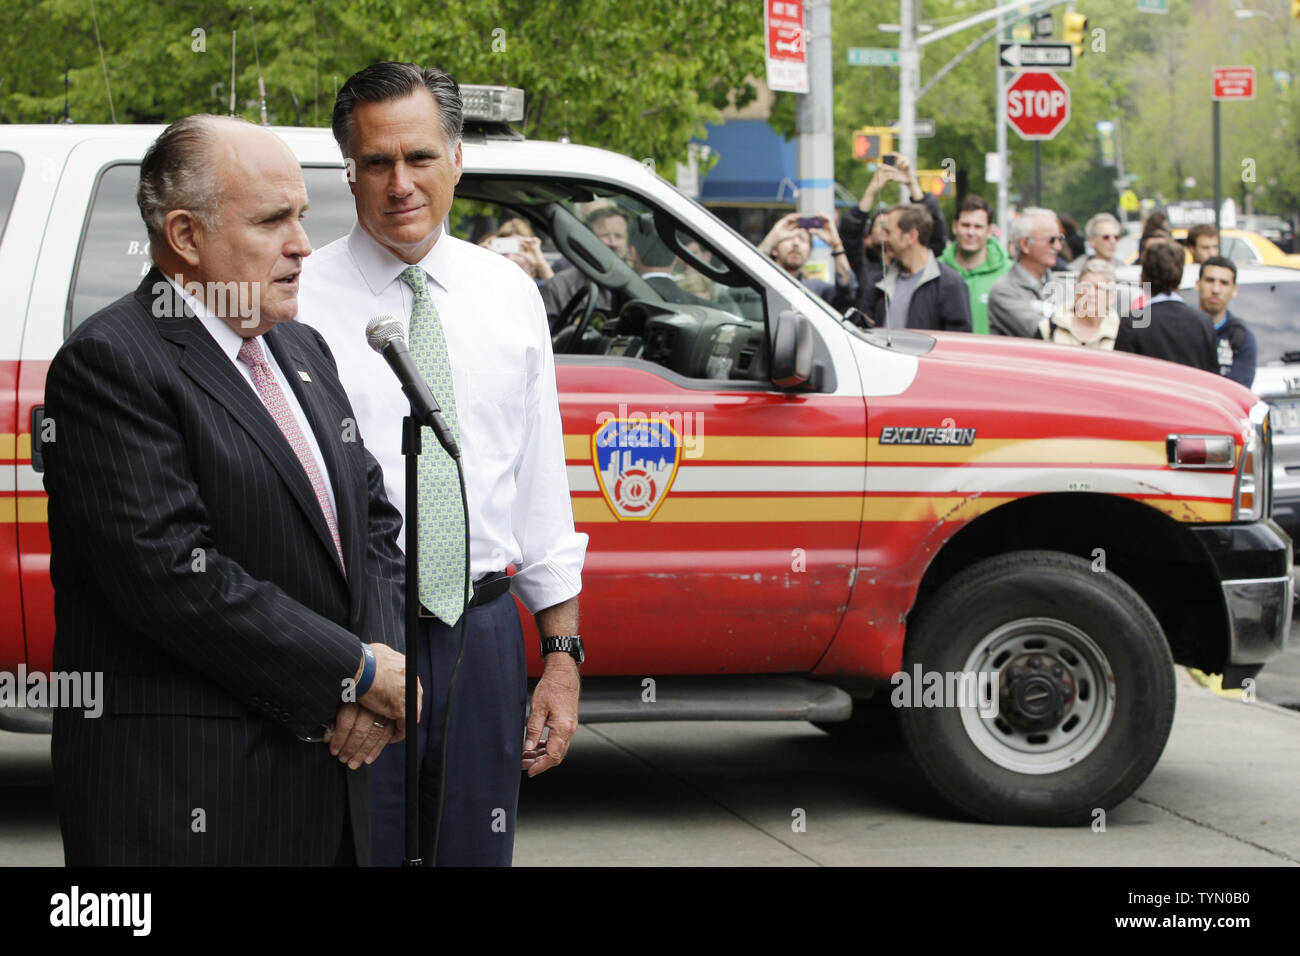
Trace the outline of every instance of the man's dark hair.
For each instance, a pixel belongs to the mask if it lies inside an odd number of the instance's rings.
[[[1148,242],[1141,258],[1141,281],[1145,284],[1149,283],[1152,295],[1175,293],[1181,284],[1186,256],[1184,248],[1174,241]]]
[[[993,218],[993,212],[989,203],[980,196],[973,194],[969,194],[962,199],[957,209],[957,213],[954,223],[960,218],[962,213],[973,211],[983,211],[986,215],[987,220],[992,224]]]
[[[1213,224],[1197,224],[1189,229],[1187,236],[1187,247],[1194,249],[1199,238],[1203,236],[1209,236],[1217,240],[1218,235],[1218,231]]]
[[[447,148],[454,151],[461,138],[463,129],[463,107],[459,85],[449,74],[434,68],[422,68],[410,62],[385,61],[373,64],[352,75],[337,95],[332,117],[332,129],[334,137],[345,157],[349,156],[353,111],[358,103],[379,103],[403,98],[422,88],[430,93],[438,106],[442,128]]]
[[[1204,277],[1205,269],[1211,266],[1223,268],[1228,270],[1232,273],[1234,285],[1236,283],[1237,275],[1237,267],[1233,261],[1223,256],[1222,255],[1209,257],[1200,264],[1200,271],[1198,275],[1198,279]]]
[[[901,233],[917,231],[918,243],[923,246],[928,244],[933,225],[932,217],[924,205],[917,203],[903,203],[890,208],[887,212],[899,212],[898,226]]]

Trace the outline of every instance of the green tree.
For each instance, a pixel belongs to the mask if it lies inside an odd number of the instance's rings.
[[[685,156],[687,143],[733,94],[743,103],[755,94],[746,78],[762,71],[761,0],[657,0],[636,5],[607,0],[447,0],[437,6],[413,0],[179,0],[165,3],[93,0],[13,0],[20,8],[9,20],[23,25],[0,36],[0,115],[9,122],[55,122],[64,116],[64,66],[69,78],[68,110],[75,122],[166,122],[190,112],[229,110],[232,34],[236,48],[236,112],[258,120],[258,61],[266,90],[268,120],[274,124],[328,125],[336,88],[353,72],[378,59],[407,59],[444,68],[464,83],[512,85],[527,91],[525,134],[541,138],[567,137],[666,164]],[[96,44],[96,18],[107,76]]]

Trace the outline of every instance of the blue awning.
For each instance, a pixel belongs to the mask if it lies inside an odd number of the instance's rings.
[[[794,141],[787,141],[762,120],[733,120],[720,125],[710,126],[704,142],[718,157],[717,163],[701,178],[699,202],[706,203],[794,204],[797,178],[796,145]]]

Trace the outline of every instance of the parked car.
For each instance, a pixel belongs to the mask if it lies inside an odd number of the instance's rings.
[[[795,719],[842,725],[887,699],[924,774],[954,806],[984,821],[1080,825],[1129,796],[1160,758],[1174,715],[1174,661],[1224,675],[1224,686],[1240,686],[1283,647],[1291,617],[1291,542],[1270,518],[1272,439],[1268,405],[1234,382],[1154,360],[981,336],[856,328],[719,220],[636,160],[589,147],[526,140],[489,112],[470,119],[452,227],[474,215],[521,216],[586,279],[555,321],[554,351],[574,520],[591,538],[582,586],[585,663],[582,720]],[[160,127],[8,126],[0,153],[0,278],[10,297],[1,328],[8,518],[0,524],[0,669],[50,669],[54,625],[39,437],[46,367],[70,329],[137,284],[150,262],[134,195],[140,157]],[[347,232],[354,218],[343,165],[327,129],[277,129],[300,159],[312,203],[306,229],[317,246]],[[631,228],[672,250],[671,289],[637,274],[584,223],[596,207],[616,208]],[[41,723],[0,706],[0,721]],[[535,639],[527,645],[531,673],[541,672]]]
[[[1289,219],[1279,216],[1255,214],[1237,215],[1236,224],[1237,228],[1259,234],[1276,245],[1285,253],[1294,253],[1298,251],[1295,246],[1296,235],[1293,224]]]

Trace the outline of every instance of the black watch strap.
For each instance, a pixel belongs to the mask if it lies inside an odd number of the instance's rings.
[[[576,635],[562,635],[545,637],[541,637],[541,651],[543,658],[548,654],[558,652],[569,653],[579,665],[584,663],[585,657],[581,636]]]

